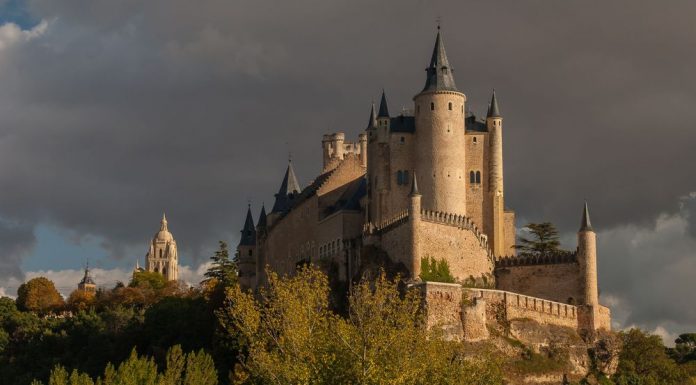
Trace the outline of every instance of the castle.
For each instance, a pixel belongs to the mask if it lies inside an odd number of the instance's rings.
[[[493,92],[485,119],[481,120],[466,110],[467,96],[457,87],[439,28],[423,88],[414,96],[414,112],[391,116],[384,91],[377,111],[372,105],[367,125],[356,142],[348,142],[342,132],[325,135],[322,140],[323,165],[321,173],[308,186],[301,188],[290,162],[270,213],[263,207],[256,226],[249,207],[237,252],[241,286],[251,289],[264,285],[266,267],[281,274],[291,274],[301,265],[312,263],[325,269],[333,280],[348,282],[357,279],[363,266],[379,259],[385,268],[397,270],[424,294],[430,324],[446,325],[457,338],[484,339],[487,332],[482,325],[491,317],[493,307],[504,307],[506,317],[523,317],[588,331],[610,328],[610,312],[598,300],[595,233],[592,229],[587,204],[583,209],[576,251],[549,255],[515,255],[515,212],[505,209],[503,166],[503,119],[495,92]],[[457,284],[420,282],[421,264],[426,257],[446,261]]]

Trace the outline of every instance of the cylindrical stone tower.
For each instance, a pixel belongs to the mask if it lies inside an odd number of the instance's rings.
[[[578,261],[580,265],[582,275],[584,278],[584,304],[595,306],[599,304],[598,297],[597,270],[597,260],[596,235],[591,226],[587,203],[585,203],[581,227],[578,233]]]
[[[503,138],[502,117],[500,113],[495,92],[494,90],[489,107],[486,120],[487,127],[489,134],[489,150],[488,185],[489,189],[487,193],[490,203],[488,206],[490,210],[487,220],[490,222],[489,244],[495,256],[502,256],[507,255],[512,251],[505,249],[504,197],[503,170]]]
[[[466,96],[457,90],[439,30],[427,73],[426,85],[423,90],[414,97],[415,106],[416,142],[416,171],[420,177],[420,190],[423,195],[422,204],[425,209],[446,212],[466,216],[465,143],[465,108]]]

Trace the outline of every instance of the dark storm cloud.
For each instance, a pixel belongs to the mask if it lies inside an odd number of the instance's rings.
[[[505,120],[506,196],[508,205],[517,210],[520,221],[552,220],[567,234],[577,228],[582,200],[589,199],[595,226],[602,230],[633,226],[651,227],[660,212],[677,213],[676,199],[696,189],[692,175],[696,166],[696,108],[696,59],[693,2],[573,1],[329,1],[108,1],[79,2],[48,0],[29,0],[27,8],[32,18],[49,23],[43,35],[0,50],[0,217],[31,224],[46,222],[80,233],[100,236],[117,257],[155,231],[162,211],[166,210],[174,233],[186,256],[201,261],[220,238],[235,242],[249,198],[257,212],[262,201],[271,206],[290,150],[303,185],[320,171],[320,138],[324,132],[343,130],[355,138],[366,122],[370,102],[385,87],[392,112],[411,105],[411,97],[421,88],[434,37],[434,19],[442,14],[444,38],[459,88],[467,94],[471,110],[483,114],[492,87],[497,90]],[[630,298],[620,275],[611,273],[613,295]],[[3,266],[17,266],[18,258],[3,258]],[[628,258],[617,248],[615,258]]]

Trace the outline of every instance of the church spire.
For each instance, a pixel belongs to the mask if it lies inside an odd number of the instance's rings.
[[[290,208],[290,204],[293,197],[301,191],[291,162],[289,160],[285,175],[278,192],[275,196],[276,199],[271,212],[285,212]]]
[[[453,76],[453,70],[449,64],[439,26],[434,47],[429,66],[425,69],[427,74],[426,83],[422,92],[431,91],[439,91],[443,90],[448,91],[458,91]]]
[[[249,204],[244,227],[241,232],[241,237],[240,241],[239,246],[252,246],[256,244],[256,231],[253,220],[250,206]]]
[[[503,116],[500,113],[500,112],[496,95],[495,89],[494,88],[492,95],[490,103],[488,107],[487,118],[499,118]]]
[[[387,104],[386,95],[384,90],[382,90],[381,100],[380,102],[379,111],[377,117],[380,118],[387,118],[389,117],[389,113]]]
[[[580,231],[593,231],[592,225],[591,224],[587,202],[585,202],[584,207],[581,225]]]

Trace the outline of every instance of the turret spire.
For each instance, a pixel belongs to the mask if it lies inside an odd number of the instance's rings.
[[[420,196],[421,194],[419,192],[418,186],[416,173],[414,169],[413,174],[413,176],[410,194],[410,196]]]
[[[375,112],[375,105],[376,104],[372,103],[370,114],[370,116],[368,122],[367,128],[372,128],[377,126],[377,124]]]
[[[241,232],[241,237],[240,241],[239,246],[252,246],[256,244],[256,231],[253,220],[250,205],[249,205],[244,226],[243,230]]]
[[[262,204],[262,207],[257,226],[257,228],[261,230],[261,229],[265,230],[267,226],[267,216],[265,208],[265,204]]]
[[[502,117],[500,113],[500,112],[496,96],[495,88],[492,94],[491,100],[488,107],[487,118],[497,118]]]
[[[429,66],[426,70],[427,75],[425,87],[422,92],[429,91],[437,91],[441,90],[452,91],[458,91],[453,76],[453,70],[449,64],[439,26],[434,47]]]
[[[291,162],[289,160],[285,175],[278,192],[275,196],[276,199],[271,212],[285,212],[290,208],[290,204],[295,195],[301,191]]]
[[[580,231],[593,231],[592,225],[591,224],[587,202],[585,202],[584,207],[581,225]]]
[[[385,91],[383,89],[382,93],[381,98],[378,115],[377,116],[378,118],[389,117],[389,113],[387,103]]]

